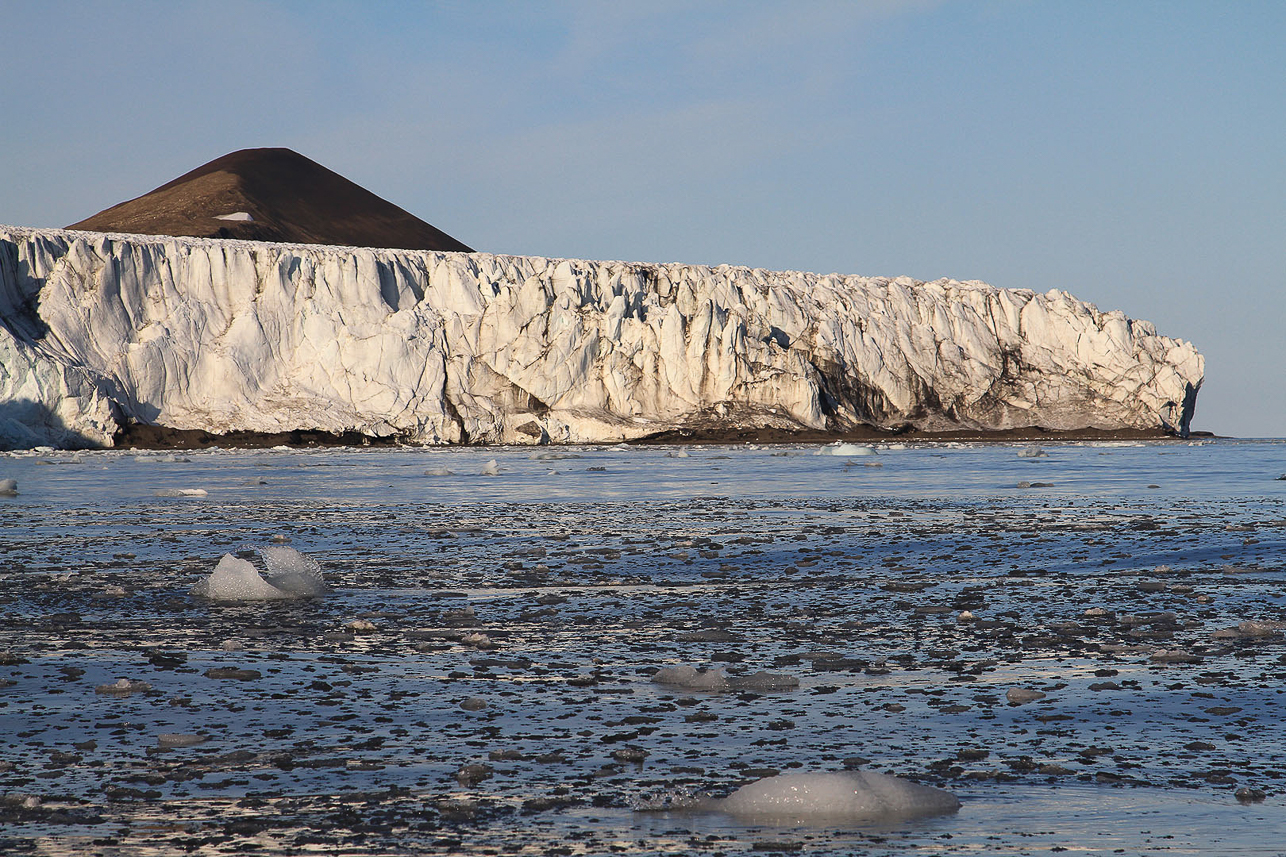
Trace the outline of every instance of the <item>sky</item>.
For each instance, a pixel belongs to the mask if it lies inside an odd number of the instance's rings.
[[[1207,360],[1193,428],[1246,438],[1286,435],[1286,3],[1083,0],[849,0],[660,0],[581,2],[248,2],[0,0],[7,37],[0,59],[0,158],[8,166],[0,191],[0,223],[59,228],[156,187],[218,156],[243,148],[282,145],[308,156],[482,251],[543,256],[742,265],[876,276],[978,279],[1006,288],[1056,289],[1156,324],[1160,333],[1194,342]]]

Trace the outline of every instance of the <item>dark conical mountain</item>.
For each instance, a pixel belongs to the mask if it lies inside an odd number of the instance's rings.
[[[435,227],[304,156],[284,147],[242,150],[220,157],[142,196],[114,206],[66,228],[79,230],[422,250],[472,252],[470,248]]]

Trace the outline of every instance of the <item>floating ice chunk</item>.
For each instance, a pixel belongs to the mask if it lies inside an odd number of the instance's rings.
[[[678,665],[661,669],[652,676],[652,682],[696,690],[721,691],[729,689],[730,685],[727,677],[721,668],[701,670],[689,665]]]
[[[133,681],[127,678],[122,678],[112,684],[97,685],[95,689],[96,694],[119,697],[125,697],[137,693],[149,691],[153,688],[149,683],[142,681]]]
[[[243,211],[239,211],[222,215],[218,215],[213,219],[218,219],[223,221],[242,222],[252,222],[253,218],[250,213]]]
[[[494,476],[499,474],[499,467],[496,459],[490,459],[484,466],[480,472],[480,475],[489,476]]]
[[[264,561],[267,570],[266,579],[275,587],[293,597],[312,597],[324,594],[328,589],[322,578],[322,572],[319,563],[291,547],[274,545],[260,548],[259,552]]]
[[[1048,453],[1043,449],[1039,447],[1024,447],[1017,452],[1017,456],[1021,458],[1039,458],[1048,457]]]
[[[195,488],[185,488],[181,489],[163,489],[155,492],[157,497],[204,497],[209,494],[205,489]]]
[[[868,456],[876,454],[874,448],[869,446],[851,443],[838,442],[824,446],[817,450],[816,455],[847,456]]]
[[[437,477],[441,477],[454,475],[451,470],[444,466],[438,466],[440,467],[429,468],[424,471],[424,476]]]
[[[192,594],[216,601],[278,600],[314,597],[327,591],[318,563],[292,548],[281,546],[274,546],[259,549],[268,571],[263,575],[248,561],[227,553],[221,558],[213,573],[193,587]]]
[[[166,749],[184,748],[198,745],[207,742],[207,737],[198,734],[188,733],[162,733],[157,736],[159,746]]]
[[[225,553],[211,575],[194,586],[191,592],[195,595],[217,601],[264,600],[282,600],[290,597],[287,593],[267,582],[250,562]]]
[[[474,632],[464,636],[460,641],[464,645],[483,650],[494,649],[499,648],[499,644],[492,640],[487,634],[479,632]]]
[[[1013,705],[1020,705],[1046,698],[1046,693],[1026,688],[1012,688],[1006,691],[1006,698],[1009,703]]]
[[[1281,636],[1283,629],[1286,629],[1286,622],[1280,621],[1265,621],[1247,620],[1239,623],[1237,630],[1241,636],[1248,638],[1263,638]]]
[[[17,489],[17,480],[12,478],[0,479],[0,496],[16,496],[18,492]]]
[[[861,771],[853,772],[784,774],[763,779],[740,788],[725,799],[709,801],[705,807],[740,817],[768,820],[831,820],[864,821],[896,820],[957,812],[960,801],[950,792],[885,774]]]
[[[1181,649],[1162,649],[1151,654],[1149,660],[1154,663],[1161,664],[1199,664],[1203,660],[1201,656]]]

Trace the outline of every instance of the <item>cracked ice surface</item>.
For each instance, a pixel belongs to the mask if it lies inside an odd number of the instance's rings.
[[[110,444],[117,418],[211,432],[311,429],[401,437],[412,442],[571,443],[629,439],[676,427],[842,430],[856,426],[991,430],[1017,427],[1186,429],[1203,376],[1203,358],[1191,344],[1158,335],[1152,324],[1098,309],[1059,291],[1002,290],[977,281],[890,279],[677,264],[649,264],[206,240],[0,227],[0,440],[12,446]]]

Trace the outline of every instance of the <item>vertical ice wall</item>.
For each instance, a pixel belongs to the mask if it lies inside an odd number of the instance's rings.
[[[673,264],[660,265],[116,235],[0,227],[0,436],[20,441],[106,443],[119,419],[219,432],[305,429],[399,436],[413,442],[589,442],[631,438],[674,427],[771,427],[841,430],[856,425],[937,429],[1187,427],[1203,373],[1203,358],[1190,344],[1158,335],[1151,324],[1100,311],[1063,293],[997,289],[982,283],[857,277]]]

